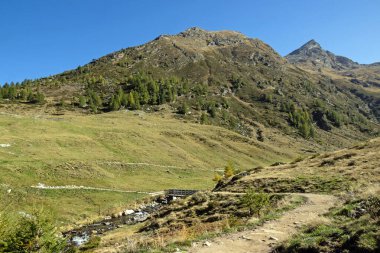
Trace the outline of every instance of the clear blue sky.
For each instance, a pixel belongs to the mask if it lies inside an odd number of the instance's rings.
[[[162,34],[175,34],[195,25],[208,30],[221,30],[226,29],[237,30],[251,37],[258,38],[269,44],[283,56],[314,37],[324,48],[337,54],[346,56],[361,63],[380,61],[380,0],[221,0],[0,0],[0,83],[36,78],[58,73],[85,64],[93,59],[120,49],[144,43]]]

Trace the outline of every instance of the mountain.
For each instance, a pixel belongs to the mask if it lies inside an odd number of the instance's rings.
[[[284,57],[291,63],[296,64],[300,64],[316,68],[321,68],[321,67],[334,69],[335,70],[341,70],[357,68],[360,66],[357,62],[355,62],[348,58],[343,56],[338,56],[329,51],[325,50],[321,47],[319,43],[314,40],[311,40],[305,44],[298,49],[292,52]]]
[[[328,76],[304,70],[289,63],[268,45],[258,39],[253,39],[235,31],[208,31],[194,27],[175,35],[163,35],[143,45],[120,50],[100,58],[76,69],[57,75],[32,81],[27,81],[17,86],[18,91],[14,91],[11,101],[4,101],[9,110],[16,108],[30,108],[26,94],[31,90],[37,94],[42,93],[46,95],[45,104],[38,107],[48,113],[59,114],[69,110],[88,113],[97,113],[123,109],[170,113],[193,122],[221,126],[239,133],[244,136],[255,138],[263,141],[275,138],[273,134],[291,135],[295,138],[301,137],[315,145],[330,147],[347,145],[354,140],[366,139],[378,133],[379,129],[374,110],[362,99]],[[319,49],[319,44],[311,42],[299,52],[313,51],[313,56],[319,52],[331,58],[331,54]],[[349,64],[343,58],[335,57],[334,64]]]
[[[378,121],[380,118],[380,67],[379,63],[367,64],[359,64],[343,56],[337,56],[331,52],[324,50],[315,40],[311,40],[285,57],[289,62],[309,72],[314,72],[314,74],[328,77],[332,80],[342,89],[348,90],[367,104],[371,109]]]

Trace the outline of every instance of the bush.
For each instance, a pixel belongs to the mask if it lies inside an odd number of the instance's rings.
[[[217,173],[215,173],[213,180],[214,182],[218,182],[222,180],[223,178],[223,176]]]
[[[0,252],[18,252],[22,253],[37,252],[61,252],[66,246],[66,242],[64,239],[57,236],[57,230],[52,221],[43,211],[36,211],[31,214],[24,214],[19,218],[6,226],[4,227],[8,227],[6,231],[0,231],[1,236],[0,243]],[[2,220],[3,224],[8,221]]]
[[[262,210],[270,204],[270,199],[268,194],[264,193],[257,193],[255,192],[251,189],[249,189],[244,196],[241,197],[241,204],[249,209],[250,216],[251,215],[256,214],[259,218]]]

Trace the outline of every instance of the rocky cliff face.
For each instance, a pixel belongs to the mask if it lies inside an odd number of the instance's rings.
[[[289,62],[295,64],[306,65],[307,67],[318,68],[324,67],[336,70],[343,70],[356,68],[361,65],[355,62],[348,58],[343,56],[338,56],[329,51],[325,50],[315,40],[311,40],[298,49],[292,52],[285,57]]]

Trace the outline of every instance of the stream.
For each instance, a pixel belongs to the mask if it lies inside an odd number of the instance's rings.
[[[157,202],[155,201],[148,204],[142,205],[138,208],[134,210],[128,209],[118,214],[111,217],[106,217],[102,220],[89,224],[83,226],[63,233],[64,237],[68,239],[71,245],[80,246],[84,244],[90,240],[91,236],[104,234],[106,232],[128,225],[132,225],[137,223],[146,221],[152,213],[158,210],[162,206],[169,202],[165,199],[163,201]]]

